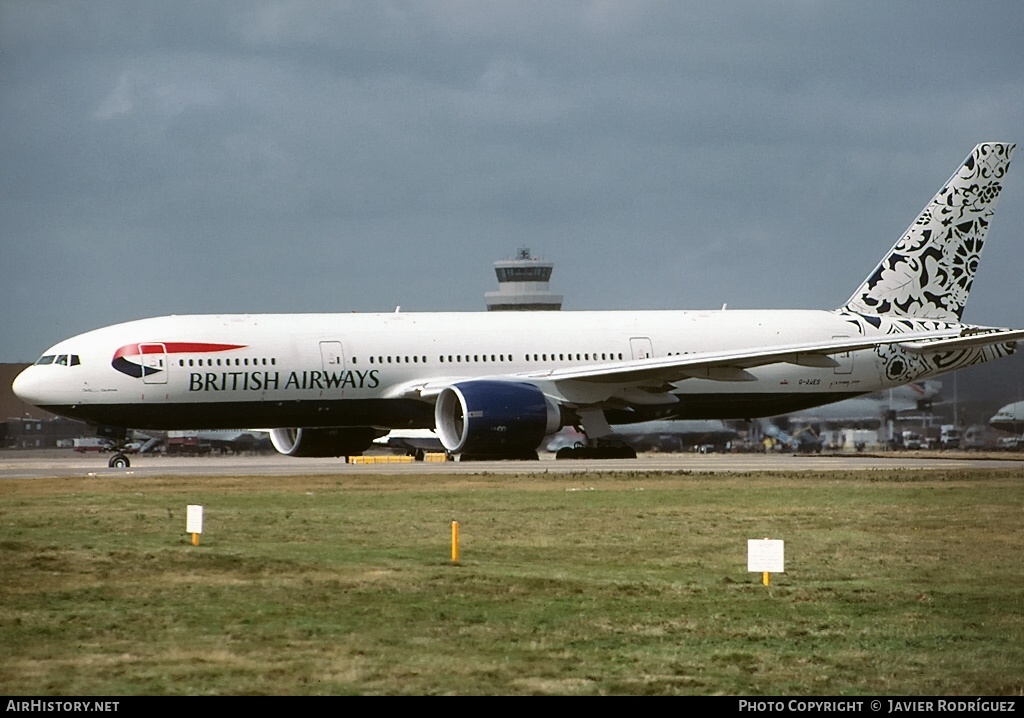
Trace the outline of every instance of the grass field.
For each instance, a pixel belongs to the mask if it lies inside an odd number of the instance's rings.
[[[857,471],[839,474],[619,474],[69,479],[7,480],[0,490],[0,695],[309,694],[498,694],[939,695],[1024,695],[1024,476],[1012,471]],[[784,539],[786,572],[772,575],[768,586],[746,568],[748,538]],[[186,505],[204,505],[204,532],[198,547],[185,532]],[[452,562],[451,521],[459,521],[459,562]]]

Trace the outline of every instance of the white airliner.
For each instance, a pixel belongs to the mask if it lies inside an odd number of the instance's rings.
[[[578,427],[589,439],[578,456],[635,456],[599,446],[611,433],[611,425],[657,419],[745,419],[783,414],[909,383],[1012,354],[1024,331],[962,324],[961,317],[1014,144],[979,143],[843,307],[833,310],[605,311],[169,316],[128,322],[88,332],[56,344],[14,380],[13,390],[22,400],[54,413],[106,427],[164,430],[269,427],[276,450],[292,456],[338,456],[360,453],[391,429],[433,428],[449,453],[466,457],[531,457],[544,438],[565,426]],[[115,455],[110,464],[127,466],[127,458]]]
[[[739,439],[739,432],[722,420],[716,419],[685,420],[680,419],[655,420],[612,426],[613,437],[636,451],[671,451],[684,452],[694,450],[706,451],[710,447],[720,450],[730,442]],[[587,438],[568,426],[544,442],[544,447],[562,457],[576,450],[576,444],[585,442]]]
[[[791,413],[777,418],[792,424],[804,425],[809,424],[825,427],[842,427],[854,424],[867,425],[878,425],[884,423],[890,413],[904,416],[913,412],[920,414],[929,413],[932,402],[938,398],[941,388],[941,383],[936,381],[923,381],[896,387],[890,390]]]
[[[993,428],[997,430],[1019,435],[1024,431],[1024,401],[1008,404],[1000,408],[995,415],[990,418],[989,425]]]

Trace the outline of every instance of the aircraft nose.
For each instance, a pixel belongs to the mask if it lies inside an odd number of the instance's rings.
[[[22,401],[31,405],[37,405],[44,403],[42,390],[43,386],[35,366],[30,366],[19,373],[12,383],[12,389],[15,395]]]

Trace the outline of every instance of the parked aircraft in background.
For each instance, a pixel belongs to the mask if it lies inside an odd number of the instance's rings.
[[[894,446],[897,434],[896,422],[920,421],[926,423],[933,419],[933,403],[940,398],[941,382],[930,380],[910,384],[778,417],[759,420],[758,427],[761,434],[792,450],[808,453],[821,451],[834,442],[843,429],[875,430],[886,426],[889,434],[886,443]]]
[[[635,457],[633,450],[613,442],[612,426],[658,419],[745,419],[783,414],[887,389],[1011,354],[1024,331],[965,324],[960,320],[1014,145],[989,142],[979,143],[845,304],[836,310],[605,311],[169,316],[123,323],[78,335],[51,347],[13,382],[21,400],[57,414],[104,426],[159,430],[259,426],[270,428],[274,448],[290,456],[336,456],[359,453],[393,429],[434,429],[448,453],[470,457],[531,458],[546,437],[569,425],[586,434],[587,446],[566,453],[576,456]],[[110,464],[126,467],[128,458],[117,454]]]
[[[164,441],[164,448],[167,453],[190,454],[223,453],[249,453],[261,450],[266,444],[268,449],[268,432],[257,430],[223,429],[219,430],[183,431],[168,431]]]
[[[990,418],[989,424],[993,429],[1018,435],[1024,434],[1024,401],[1021,401],[1008,404],[1000,408],[995,415]]]
[[[874,428],[882,426],[893,411],[899,419],[930,413],[932,402],[940,397],[941,381],[924,381],[897,387],[889,390],[808,409],[788,415],[761,419],[756,426],[757,433],[780,442],[791,449],[805,451],[810,447],[822,448],[821,433],[822,429],[847,427]],[[612,426],[613,435],[622,440],[635,450],[684,451],[720,451],[741,438],[739,429],[720,420],[658,420]],[[570,428],[565,428],[544,442],[547,451],[557,451],[586,441],[586,436]],[[443,450],[435,435],[436,450]]]
[[[636,451],[665,451],[722,450],[739,436],[738,431],[721,419],[705,420],[657,420],[612,426],[612,435]],[[571,427],[566,427],[545,441],[544,447],[551,452],[574,448],[587,442],[587,436]]]
[[[778,418],[790,424],[813,424],[823,427],[838,427],[856,425],[868,427],[883,425],[892,411],[905,418],[908,414],[930,414],[932,402],[939,398],[942,384],[938,381],[916,382],[865,396],[841,401],[789,414]]]

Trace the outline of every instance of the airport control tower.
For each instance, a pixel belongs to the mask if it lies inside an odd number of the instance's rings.
[[[554,293],[547,288],[553,268],[553,263],[540,261],[530,256],[530,249],[525,247],[519,249],[515,258],[496,261],[494,266],[499,284],[498,291],[486,292],[485,297],[488,311],[516,311],[561,310],[563,295]]]

